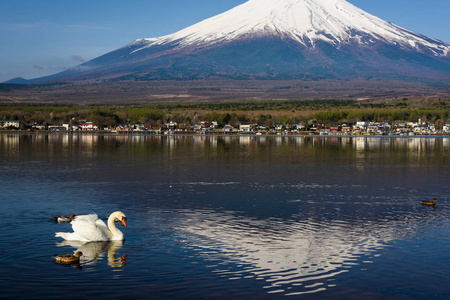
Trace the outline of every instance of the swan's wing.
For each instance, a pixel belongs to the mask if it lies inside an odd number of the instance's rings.
[[[99,219],[98,218],[95,222],[96,226],[101,230],[103,231],[107,231],[109,230],[107,226],[104,222],[103,220]]]
[[[95,223],[96,220],[98,220],[98,215],[94,213],[92,214],[86,215],[82,215],[76,216],[76,218],[71,222],[72,224],[76,221],[85,221]]]
[[[64,239],[64,240],[71,241],[79,241],[84,239],[74,232],[56,232],[55,235],[55,237],[60,237]]]
[[[92,214],[88,215],[78,216],[71,222],[74,232],[84,240],[89,241],[108,241],[108,235],[104,229],[107,228],[103,221],[99,220],[97,214]]]

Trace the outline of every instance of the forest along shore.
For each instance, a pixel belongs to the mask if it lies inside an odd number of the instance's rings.
[[[234,133],[245,134],[270,134],[359,135],[444,135],[450,132],[450,99],[413,99],[403,98],[382,101],[324,100],[297,101],[291,100],[235,102],[231,101],[213,102],[184,102],[127,104],[100,104],[82,105],[25,103],[17,104],[0,104],[0,130],[16,130],[38,132],[92,132],[125,133],[178,134],[230,134]]]

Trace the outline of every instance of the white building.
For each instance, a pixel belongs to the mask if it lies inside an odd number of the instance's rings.
[[[81,123],[81,127],[83,131],[91,131],[98,130],[98,126],[96,125],[92,122],[86,122],[82,124]]]
[[[225,125],[223,129],[224,132],[233,132],[234,130],[233,126],[229,125]]]
[[[302,131],[306,130],[306,127],[303,125],[299,123],[300,124],[295,124],[292,126],[292,130],[297,131]]]
[[[6,128],[13,127],[18,129],[19,127],[20,129],[20,121],[14,120],[0,120],[0,128]]]
[[[176,122],[170,121],[170,122],[165,124],[165,127],[168,129],[173,130],[177,128],[178,124]]]
[[[246,125],[242,124],[240,125],[239,126],[239,131],[244,132],[251,132],[252,130],[252,129],[251,125],[245,124]]]

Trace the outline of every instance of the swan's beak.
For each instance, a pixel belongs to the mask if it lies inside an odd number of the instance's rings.
[[[123,226],[127,227],[126,220],[125,216],[124,218],[122,218],[121,222]]]

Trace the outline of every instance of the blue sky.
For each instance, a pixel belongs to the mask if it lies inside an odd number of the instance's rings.
[[[121,47],[138,38],[155,37],[172,33],[245,2],[245,0],[81,0],[74,1],[56,0],[0,0],[0,82],[19,76],[29,79],[56,73]],[[448,0],[346,0],[362,9],[383,19],[416,32],[450,43],[450,4]]]

